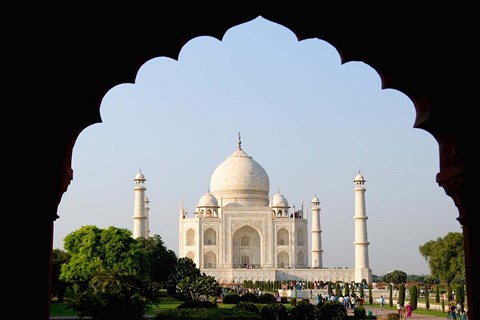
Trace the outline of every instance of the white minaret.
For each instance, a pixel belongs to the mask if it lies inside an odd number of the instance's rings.
[[[145,207],[145,182],[146,180],[140,169],[140,171],[136,174],[134,181],[135,181],[135,185],[134,189],[135,193],[134,212],[133,218],[134,222],[133,233],[133,238],[141,237],[146,238],[147,236],[147,219]]]
[[[369,282],[371,282],[371,271],[369,268],[368,244],[369,245],[367,234],[367,221],[365,199],[365,190],[364,183],[366,181],[359,171],[354,180],[355,186],[354,190],[355,196],[355,212],[354,216],[355,236],[354,246],[355,252],[355,280],[357,283],[365,279]]]
[[[186,217],[187,212],[186,212],[184,208],[183,199],[180,203],[179,208],[179,253],[179,257],[184,257],[185,255],[183,242],[184,234],[184,230],[183,225],[184,227],[184,220]]]
[[[315,195],[311,202],[312,208],[311,207],[312,213],[312,231],[311,229],[312,237],[312,257],[311,261],[312,265],[312,268],[323,268],[322,256],[322,252],[321,235],[320,210],[320,202],[316,195]]]
[[[150,237],[149,219],[150,210],[149,205],[150,201],[149,201],[148,197],[145,196],[145,208],[146,224],[145,229],[146,227],[146,236],[147,238]]]

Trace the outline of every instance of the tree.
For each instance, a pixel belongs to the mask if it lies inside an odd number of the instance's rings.
[[[177,259],[177,261],[174,267],[174,271],[170,275],[167,280],[167,290],[170,296],[177,296],[177,286],[179,282],[187,277],[194,279],[201,275],[201,271],[197,268],[195,263],[190,258],[182,257]]]
[[[417,309],[418,301],[418,289],[416,285],[412,285],[409,290],[410,296],[410,303],[413,309],[415,310]]]
[[[327,287],[327,291],[329,295],[332,295],[333,293],[333,288],[332,283],[333,282],[329,281]]]
[[[76,311],[81,318],[88,317],[97,320],[107,320],[111,319],[126,320],[132,320],[143,319],[148,304],[157,303],[159,299],[159,289],[156,282],[152,282],[146,277],[139,277],[135,271],[129,272],[114,270],[99,270],[90,280],[86,290],[79,292],[67,300],[68,304]]]
[[[393,307],[393,287],[390,283],[388,286],[389,290],[389,306],[392,307]]]
[[[430,286],[435,285],[441,284],[440,283],[440,279],[433,277],[429,275],[423,278],[423,282],[430,290]]]
[[[406,291],[405,285],[406,284],[402,283],[400,284],[399,285],[399,296],[398,300],[403,307],[405,304],[405,289]]]
[[[137,239],[141,247],[145,249],[147,253],[149,262],[151,266],[150,269],[150,276],[151,280],[157,282],[163,286],[165,286],[169,276],[174,271],[173,267],[177,261],[177,257],[174,251],[167,248],[164,243],[160,235],[155,234],[153,237],[145,238],[141,238],[141,237]]]
[[[429,298],[430,294],[428,289],[426,290],[425,291],[425,300],[426,310],[429,310],[430,308],[430,296]]]
[[[402,283],[406,283],[407,278],[407,274],[404,272],[399,270],[395,270],[385,274],[383,278],[383,281],[389,283],[393,283],[395,287],[399,287],[397,286]]]
[[[151,279],[152,267],[151,259],[154,255],[155,250],[148,251],[148,241],[143,241],[133,238],[131,231],[113,226],[103,229],[90,225],[81,228],[67,235],[64,240],[64,246],[71,257],[68,263],[62,264],[60,279],[72,284],[73,294],[67,301],[82,318],[88,316],[94,319],[122,319],[129,320],[142,318],[148,304],[158,302],[159,292],[159,284]],[[159,237],[151,241],[152,248],[157,249],[163,243]]]
[[[198,300],[202,295],[206,298],[215,297],[217,293],[218,284],[214,277],[202,273],[201,275],[193,276],[187,276],[178,282],[176,292],[178,296],[183,298],[183,300]]]
[[[60,249],[53,249],[52,256],[51,284],[51,293],[52,297],[57,297],[59,303],[63,302],[65,291],[67,287],[67,283],[61,280],[60,281],[61,266],[64,264],[69,262],[71,257],[69,253]]]
[[[464,286],[462,285],[456,285],[455,288],[455,297],[456,303],[461,305],[461,308],[463,311],[464,307],[465,299]]]
[[[340,282],[337,281],[335,285],[335,293],[337,297],[339,297],[343,295],[340,285]]]
[[[436,278],[441,279],[447,282],[447,285],[454,284],[465,284],[465,267],[463,241],[463,234],[459,232],[451,232],[442,238],[437,238],[437,240],[431,240],[419,247],[419,251],[428,263],[432,276]]]
[[[350,283],[346,282],[344,283],[345,289],[345,296],[350,296]]]
[[[360,283],[359,294],[361,299],[364,299],[364,283],[362,282]]]
[[[105,229],[101,229],[95,226],[87,225],[67,235],[64,240],[64,247],[71,256],[70,261],[62,265],[60,279],[64,281],[78,286],[80,290],[85,290],[88,285],[89,280],[98,272],[104,270],[115,270],[119,272],[134,273],[141,277],[150,275],[150,268],[147,253],[132,236],[131,231],[111,226]]]
[[[373,303],[373,298],[372,289],[372,285],[370,284],[368,288],[369,290],[369,304],[372,305]]]

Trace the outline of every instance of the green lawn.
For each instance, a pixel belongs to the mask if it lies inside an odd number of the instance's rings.
[[[146,315],[155,315],[163,310],[174,309],[182,303],[180,301],[169,298],[165,299],[162,299],[158,306],[153,305],[147,310]],[[63,303],[51,302],[50,315],[53,316],[73,316],[77,315],[67,304]],[[414,313],[446,318],[446,312],[442,312],[441,310],[434,310],[416,309]],[[218,303],[219,308],[231,308],[235,305],[231,304],[226,304]],[[387,303],[387,305],[384,309],[391,310],[396,313],[396,307],[389,307]],[[288,303],[284,305],[288,310],[294,307]],[[365,308],[368,309],[369,304],[365,304]]]
[[[69,307],[68,306],[68,305],[64,303],[52,302],[50,306],[50,315],[53,316],[75,316],[77,315],[74,310]]]
[[[414,310],[413,313],[426,315],[438,317],[446,318],[447,314],[446,312],[442,312],[441,310],[431,310],[433,309],[428,310],[419,308],[419,309]],[[397,312],[397,310],[396,306],[392,307],[389,307],[388,305],[384,307],[384,309],[389,310],[390,310],[393,312]],[[368,309],[369,304],[364,304],[365,308]]]

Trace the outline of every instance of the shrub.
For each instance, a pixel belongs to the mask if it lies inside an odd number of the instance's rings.
[[[347,316],[347,312],[344,306],[338,302],[332,302],[330,301],[323,304],[317,305],[316,310],[317,319],[320,320],[342,320],[346,318]]]
[[[276,296],[270,293],[265,293],[261,295],[258,300],[259,300],[259,303],[268,304],[276,302]]]
[[[311,319],[313,320],[317,319],[316,314],[316,307],[308,302],[301,301],[292,309],[288,318],[288,319],[297,320],[295,319],[307,320]]]
[[[194,300],[190,300],[184,302],[178,306],[177,305],[177,309],[184,309],[189,308],[193,309],[204,308],[216,308],[218,307],[217,304],[213,303],[210,301],[204,300],[206,301]]]
[[[354,310],[354,318],[357,319],[365,319],[366,317],[366,312],[365,307],[361,306],[356,306]]]
[[[397,313],[389,313],[385,316],[387,316],[387,320],[396,320],[400,319],[400,315]]]
[[[236,304],[240,302],[240,295],[236,293],[229,293],[224,296],[223,301],[224,304]]]
[[[283,304],[274,302],[276,303],[274,303],[268,304],[263,307],[260,312],[261,317],[265,320],[286,320],[288,315],[286,308]]]
[[[248,292],[240,296],[240,301],[247,302],[257,303],[258,302],[258,298],[255,294],[251,292]]]
[[[297,304],[297,299],[295,298],[290,298],[290,304],[294,306]]]
[[[255,313],[259,315],[260,313],[259,309],[258,308],[254,303],[246,301],[240,301],[237,305],[233,307],[233,309],[238,310],[242,310],[251,312]]]
[[[221,308],[216,308],[214,309],[175,309],[163,310],[159,313],[152,319],[157,320],[203,320],[207,319],[224,320],[263,320],[260,315],[250,312],[242,310],[227,309]]]

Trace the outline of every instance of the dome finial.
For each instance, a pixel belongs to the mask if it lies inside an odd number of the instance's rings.
[[[238,136],[238,149],[241,150],[241,135],[239,131]]]

